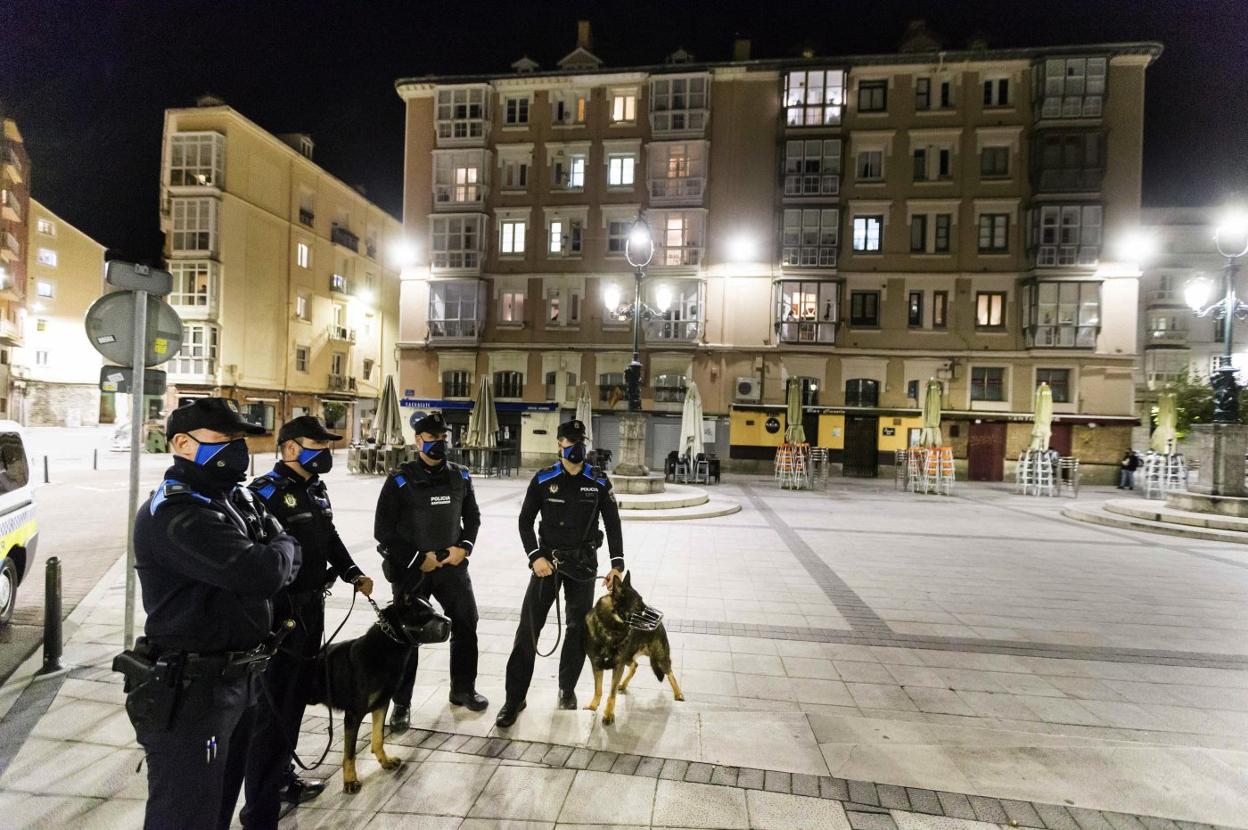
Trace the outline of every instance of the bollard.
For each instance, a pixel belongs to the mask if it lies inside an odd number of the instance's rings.
[[[98,471],[98,448],[93,450],[93,470]]]
[[[49,460],[46,454],[43,459],[43,466],[44,470],[43,481],[45,484],[49,483]]]
[[[35,674],[45,675],[61,671],[62,641],[62,628],[61,565],[58,557],[52,557],[47,560],[45,572],[45,597],[43,651],[43,667]]]
[[[255,472],[255,455],[253,452],[250,457],[250,473],[254,478]]]

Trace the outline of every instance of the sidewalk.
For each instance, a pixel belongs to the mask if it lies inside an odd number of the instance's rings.
[[[480,612],[480,688],[492,705],[481,715],[447,707],[447,648],[430,647],[422,657],[411,732],[388,739],[405,767],[388,774],[361,750],[362,793],[341,794],[340,747],[330,748],[327,793],[286,819],[282,827],[457,828],[645,827],[894,830],[981,830],[1013,826],[1082,830],[1248,826],[1248,642],[1242,602],[1248,591],[1248,559],[1204,544],[1159,545],[1154,538],[1070,523],[1057,516],[1057,500],[1027,499],[989,488],[964,487],[955,499],[899,495],[883,482],[836,482],[825,492],[781,493],[763,478],[723,485],[745,505],[741,514],[702,522],[625,524],[626,547],[635,582],[648,601],[664,610],[686,703],[676,703],[643,665],[609,728],[592,712],[555,710],[555,660],[540,660],[526,711],[506,735],[493,727],[526,573],[514,529],[524,481],[477,481],[485,522],[472,564]],[[121,569],[115,566],[74,612],[65,658],[76,667],[65,680],[30,686],[0,726],[0,748],[30,727],[0,776],[0,807],[15,826],[131,827],[139,824],[146,782],[109,662],[120,645]],[[367,572],[379,571],[368,537],[378,480],[334,474],[330,485],[344,538]],[[309,711],[301,746],[312,759],[326,746],[324,708]],[[340,637],[357,635],[371,622],[368,607],[359,602]],[[340,592],[329,601],[332,626],[345,615],[350,597]],[[593,682],[586,671],[577,690],[586,699]]]

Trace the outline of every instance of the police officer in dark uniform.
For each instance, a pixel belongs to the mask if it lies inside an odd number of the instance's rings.
[[[272,659],[264,677],[269,699],[258,704],[247,767],[249,801],[240,815],[244,828],[276,826],[282,800],[297,804],[315,798],[324,788],[324,781],[296,777],[291,756],[297,742],[310,684],[314,681],[315,663],[324,632],[324,596],[336,577],[371,596],[373,583],[356,565],[336,530],[325,483],[319,476],[330,471],[333,461],[331,443],[343,437],[328,431],[320,420],[313,416],[300,416],[281,426],[277,441],[280,459],[273,470],[255,479],[248,487],[302,547],[302,565],[297,577],[274,600],[276,619],[293,619],[296,624]]]
[[[383,571],[396,590],[415,585],[418,596],[435,598],[451,621],[450,650],[450,704],[481,712],[489,701],[475,690],[478,661],[477,633],[478,612],[467,565],[481,522],[468,468],[446,461],[448,426],[440,413],[432,413],[416,422],[418,457],[391,472],[382,487],[375,515],[375,536],[383,556]],[[404,731],[410,724],[410,704],[418,662],[418,649],[412,648],[394,699],[391,728]]]
[[[263,433],[264,429],[244,422],[225,399],[205,397],[171,412],[166,431],[174,459],[162,483],[140,509],[134,527],[136,567],[146,614],[145,637],[118,658],[114,667],[126,674],[127,710],[147,757],[148,787],[145,828],[228,828],[244,775],[249,731],[267,654],[261,647],[272,631],[271,598],[292,581],[300,566],[300,548],[240,483],[245,477],[250,458],[244,435]]]
[[[564,591],[566,631],[559,664],[559,709],[576,709],[575,687],[585,662],[585,618],[592,605],[597,566],[597,549],[603,541],[597,526],[601,515],[611,559],[611,568],[602,583],[608,587],[623,571],[622,534],[618,508],[607,476],[586,463],[585,426],[580,420],[561,423],[557,431],[560,460],[552,467],[539,471],[531,481],[519,516],[519,529],[533,575],[523,601],[520,620],[506,671],[506,700],[495,721],[499,727],[510,727],[526,705],[525,700],[534,669],[537,639],[560,587]],[[540,512],[541,520],[538,535],[532,527]]]

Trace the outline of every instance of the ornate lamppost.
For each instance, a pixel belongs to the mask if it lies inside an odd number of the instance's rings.
[[[1213,284],[1209,279],[1198,278],[1189,283],[1185,290],[1185,300],[1198,317],[1212,316],[1220,321],[1222,328],[1223,352],[1211,373],[1214,406],[1213,423],[1193,426],[1202,462],[1201,479],[1190,487],[1198,493],[1239,498],[1248,494],[1244,486],[1245,454],[1248,449],[1248,427],[1240,422],[1238,409],[1239,389],[1233,364],[1233,327],[1235,319],[1248,319],[1248,304],[1238,298],[1236,283],[1239,259],[1248,253],[1248,214],[1241,213],[1229,217],[1217,226],[1213,237],[1219,253],[1227,259],[1222,278],[1222,297],[1212,302]]]

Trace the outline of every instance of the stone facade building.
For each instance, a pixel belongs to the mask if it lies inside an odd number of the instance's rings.
[[[168,266],[174,277],[174,292],[168,299],[185,322],[182,351],[166,365],[170,386],[166,407],[197,396],[221,395],[235,400],[245,417],[270,428],[300,414],[314,414],[354,439],[369,425],[386,376],[395,372],[394,345],[398,331],[398,272],[387,263],[387,254],[401,234],[399,222],[312,161],[313,143],[307,135],[272,135],[219,100],[205,97],[196,107],[165,111],[160,213]],[[272,446],[270,435],[255,443]]]
[[[523,459],[542,458],[555,422],[571,408],[580,381],[594,388],[596,443],[611,450],[617,440],[623,370],[631,358],[631,326],[606,306],[632,297],[633,277],[623,256],[625,235],[639,214],[651,227],[657,249],[644,284],[644,301],[657,311],[643,326],[644,406],[650,413],[650,461],[657,465],[675,445],[685,384],[694,379],[702,392],[711,447],[739,466],[768,461],[783,438],[782,406],[789,383],[800,384],[810,442],[828,448],[849,474],[871,475],[916,435],[923,384],[933,376],[944,383],[945,431],[963,468],[973,479],[1000,480],[1029,435],[1033,389],[1043,380],[1055,391],[1055,447],[1081,458],[1091,476],[1110,476],[1134,425],[1138,270],[1112,261],[1110,242],[1139,222],[1145,68],[1161,53],[1154,43],[1094,44],[1032,49],[941,51],[929,38],[911,37],[898,54],[755,59],[741,40],[730,61],[701,62],[680,51],[662,65],[610,68],[594,55],[588,24],[581,24],[577,47],[549,71],[522,57],[508,74],[401,78],[395,85],[406,106],[404,227],[419,246],[418,264],[403,271],[400,347],[403,397],[412,409],[439,409],[463,424],[479,377],[491,379],[506,442],[517,444]]]

